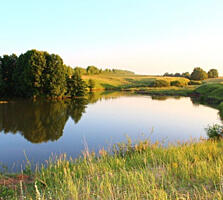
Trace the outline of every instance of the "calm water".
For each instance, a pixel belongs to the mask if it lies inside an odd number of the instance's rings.
[[[9,170],[18,170],[25,159],[24,151],[31,162],[36,163],[44,163],[52,154],[67,153],[69,156],[76,157],[85,149],[86,143],[90,150],[97,150],[103,146],[107,147],[114,143],[122,141],[126,141],[126,134],[134,140],[145,137],[149,137],[153,141],[161,141],[168,142],[185,141],[192,138],[206,137],[205,128],[210,124],[217,123],[221,123],[218,110],[205,106],[193,103],[190,98],[170,98],[164,97],[158,98],[147,96],[123,94],[119,93],[104,93],[103,95],[95,94],[90,96],[86,99],[79,99],[75,101],[53,101],[40,100],[36,101],[26,100],[17,100],[11,101],[7,104],[0,104],[0,162],[9,167]]]

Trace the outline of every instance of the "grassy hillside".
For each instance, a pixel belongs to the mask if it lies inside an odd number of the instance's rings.
[[[136,75],[120,75],[104,74],[100,74],[98,75],[83,75],[82,77],[86,82],[90,79],[92,79],[94,80],[96,84],[95,89],[125,89],[142,87],[146,87],[150,86],[153,81],[156,80],[166,80],[170,82],[171,81],[179,80],[185,82],[189,82],[189,80],[185,78],[177,77],[168,77],[156,76]]]
[[[24,178],[16,182],[17,178],[10,177],[6,175],[0,175],[0,182],[5,183],[0,185],[0,199],[58,199],[62,200],[75,199],[147,199],[160,200],[183,199],[187,200],[214,199],[223,199],[223,141],[203,141],[196,143],[187,143],[176,146],[170,146],[165,148],[157,144],[151,144],[147,141],[141,142],[136,145],[132,145],[130,141],[127,145],[121,144],[114,155],[110,155],[103,149],[99,151],[100,157],[96,157],[94,153],[84,153],[84,157],[76,160],[68,159],[64,156],[60,157],[53,161],[49,159],[47,168],[44,167],[29,176],[23,175]]]

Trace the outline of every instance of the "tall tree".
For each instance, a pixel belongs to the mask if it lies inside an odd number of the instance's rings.
[[[15,87],[17,96],[32,97],[36,96],[41,95],[42,90],[42,75],[43,71],[46,66],[46,60],[43,52],[35,50],[30,50],[23,54],[19,56],[15,72],[13,76],[13,78],[16,83]]]
[[[43,71],[42,80],[43,90],[44,94],[51,97],[55,97],[64,96],[64,95],[66,92],[66,68],[63,64],[63,60],[62,59],[59,55],[51,54],[51,55],[46,52],[44,52],[45,60],[46,58],[46,63],[45,67]]]

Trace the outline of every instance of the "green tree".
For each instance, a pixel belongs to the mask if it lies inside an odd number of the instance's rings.
[[[86,93],[86,84],[82,79],[80,75],[80,73],[76,72],[75,72],[70,79],[68,76],[67,81],[67,91],[66,95],[71,97],[80,96],[84,96]]]
[[[80,67],[76,67],[75,66],[74,71],[80,73],[80,75],[82,75],[87,74],[87,70],[84,68]]]
[[[87,70],[87,74],[93,74],[91,75],[95,74],[99,74],[100,72],[100,71],[97,67],[93,66],[88,66],[86,70]]]
[[[190,79],[190,73],[188,72],[184,72],[183,74],[182,72],[182,77],[184,77]]]
[[[191,79],[194,80],[203,80],[208,78],[208,77],[207,73],[201,68],[199,67],[196,68],[195,67],[191,75]]]
[[[210,69],[208,72],[208,78],[218,78],[219,74],[218,75],[218,70],[216,69]]]
[[[46,52],[44,52],[46,63],[42,76],[42,83],[44,96],[45,95],[52,97],[56,97],[63,96],[66,92],[66,73],[68,73],[68,71],[67,67],[63,65],[63,61],[61,57],[58,55],[53,54],[49,54]]]
[[[26,54],[21,54],[18,59],[15,71],[13,74],[13,81],[16,82],[15,88],[16,96],[32,97],[37,96],[41,94],[42,84],[42,75],[43,71],[46,67],[46,61],[45,57],[44,52],[39,51],[35,50],[30,50],[25,53]]]
[[[95,82],[93,79],[89,79],[88,82],[88,87],[91,93],[93,91],[93,87],[94,88],[96,83]]]
[[[14,54],[13,54],[9,56],[7,55],[5,55],[1,58],[0,56],[0,75],[1,73],[0,82],[0,95],[3,96],[13,96],[14,87],[14,83],[12,78],[14,71],[16,67],[17,59],[18,59],[16,55]]]

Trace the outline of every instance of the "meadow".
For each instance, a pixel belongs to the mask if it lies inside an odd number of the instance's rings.
[[[129,138],[127,143],[117,144],[113,149],[112,153],[101,149],[97,157],[94,152],[85,151],[81,157],[75,160],[68,158],[64,155],[47,161],[47,167],[42,167],[38,169],[33,173],[29,172],[29,167],[24,171],[23,178],[15,176],[4,174],[0,175],[0,181],[6,181],[0,187],[0,199],[93,199],[155,199],[153,200],[182,199],[192,200],[199,199],[223,199],[223,159],[222,155],[223,151],[223,141],[205,140],[193,141],[182,143],[176,145],[170,144],[167,148],[158,143],[152,144],[147,140],[136,143],[132,143]]]

